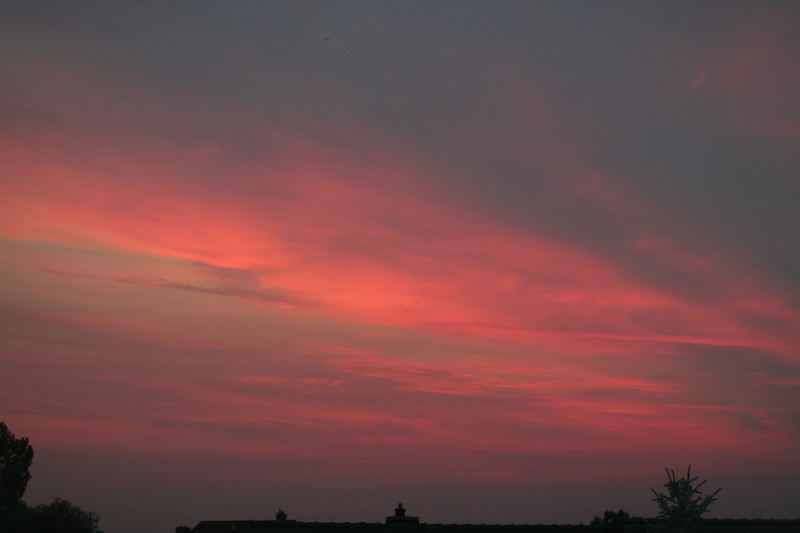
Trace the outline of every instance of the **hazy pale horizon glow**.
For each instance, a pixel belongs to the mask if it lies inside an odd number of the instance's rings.
[[[663,484],[663,466],[683,469],[688,463],[722,490],[713,517],[796,517],[800,447],[800,199],[798,6],[793,3],[695,3],[267,2],[166,4],[9,2],[0,9],[0,142],[2,193],[0,197],[0,416],[16,434],[30,437],[36,452],[28,502],[64,497],[98,513],[107,533],[170,530],[174,525],[218,518],[268,518],[281,505],[297,520],[382,520],[398,501],[428,522],[586,522],[609,507],[654,516],[648,488]]]

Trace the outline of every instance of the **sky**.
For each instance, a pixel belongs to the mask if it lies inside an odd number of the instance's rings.
[[[683,471],[689,463],[711,488],[723,488],[709,516],[796,518],[800,503],[800,74],[800,6],[796,2],[360,1],[35,2],[3,1],[0,11],[0,419],[36,449],[26,501],[34,505],[60,496],[98,514],[107,533],[157,532],[209,519],[270,519],[279,506],[298,520],[382,521],[400,501],[424,522],[577,523],[618,507],[645,517],[658,514],[649,489],[665,483],[664,466]]]

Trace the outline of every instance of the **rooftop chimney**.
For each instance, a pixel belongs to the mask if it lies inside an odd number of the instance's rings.
[[[393,511],[395,512],[394,516],[390,516],[386,517],[386,524],[404,524],[408,525],[413,524],[419,524],[419,517],[410,516],[406,516],[406,509],[404,508],[402,503],[399,503],[397,508]]]

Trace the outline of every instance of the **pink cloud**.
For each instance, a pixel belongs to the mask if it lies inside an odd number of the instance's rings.
[[[615,256],[476,210],[469,195],[454,194],[427,177],[459,170],[412,154],[364,126],[342,123],[343,137],[361,139],[355,147],[307,132],[259,124],[231,109],[216,108],[214,118],[194,118],[189,105],[170,114],[188,130],[213,128],[217,119],[271,147],[243,160],[226,158],[226,147],[205,140],[162,146],[147,138],[148,127],[119,132],[112,118],[90,117],[76,131],[54,127],[35,142],[9,135],[0,232],[4,237],[98,252],[79,259],[53,251],[4,264],[31,287],[13,295],[37,310],[17,319],[30,328],[2,357],[19,365],[14,375],[36,375],[40,398],[19,387],[10,392],[20,423],[45,442],[59,446],[97,445],[131,453],[228,455],[274,459],[316,459],[366,472],[380,464],[392,475],[434,474],[508,479],[536,471],[567,473],[577,464],[588,473],[611,469],[594,461],[599,454],[635,457],[630,472],[656,457],[713,459],[723,450],[724,460],[787,453],[787,434],[761,434],[756,426],[782,423],[772,413],[692,407],[681,403],[688,387],[673,375],[658,377],[666,358],[679,359],[690,370],[696,347],[745,347],[768,359],[797,360],[798,333],[790,328],[766,330],[744,314],[789,325],[800,319],[778,287],[727,260],[723,250],[696,250],[682,222],[657,211],[642,193],[593,168],[587,156],[571,142],[558,112],[544,93],[523,83],[510,89],[523,118],[553,132],[547,143],[531,147],[520,131],[507,131],[486,147],[565,179],[552,187],[579,205],[598,206],[637,227],[629,250],[718,290],[719,299],[698,298],[633,276]],[[711,88],[726,76],[711,69],[691,84]],[[135,123],[136,109],[115,108],[122,124]],[[127,392],[112,405],[105,399],[110,386]],[[110,268],[102,254],[126,255]],[[35,330],[47,331],[56,340],[36,339]],[[564,464],[556,467],[537,455],[559,458]],[[710,389],[727,387],[721,379],[708,384]],[[20,361],[33,359],[34,373]]]

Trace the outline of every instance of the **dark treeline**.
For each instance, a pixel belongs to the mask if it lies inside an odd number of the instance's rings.
[[[85,511],[66,500],[57,498],[51,503],[31,506],[21,500],[31,476],[29,471],[33,458],[33,449],[27,438],[16,438],[4,422],[0,422],[0,530],[4,533],[98,533],[99,518],[93,513]]]

